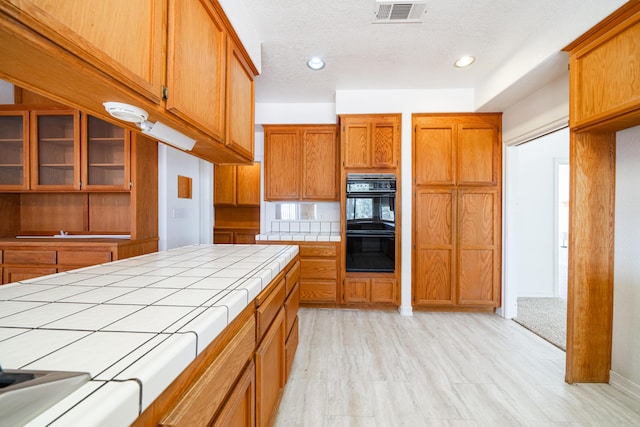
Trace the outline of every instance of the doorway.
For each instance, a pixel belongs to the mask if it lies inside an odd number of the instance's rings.
[[[512,303],[511,317],[517,322],[562,349],[566,348],[567,267],[568,239],[569,151],[569,130],[565,128],[513,147],[507,148],[508,152],[507,221],[506,235],[508,248],[506,274],[510,298],[505,303]]]

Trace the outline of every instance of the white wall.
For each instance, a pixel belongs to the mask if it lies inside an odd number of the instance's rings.
[[[0,79],[0,104],[14,104],[14,85],[10,83]]]
[[[213,204],[212,200],[213,164],[173,148],[163,143],[158,143],[158,179],[159,195],[158,199],[159,251],[187,245],[212,242],[213,226]],[[192,178],[192,199],[177,198],[177,187],[178,175]]]
[[[509,242],[510,248],[518,254],[513,261],[516,272],[517,297],[554,297],[555,261],[557,245],[554,223],[556,213],[555,198],[556,183],[555,178],[556,160],[569,161],[569,130],[566,128],[513,148],[515,155],[509,158],[515,171],[515,180],[508,182],[512,189],[510,196],[515,198],[514,227]]]
[[[613,328],[612,371],[640,386],[640,308],[640,247],[640,198],[638,194],[640,181],[640,126],[617,133],[616,154],[616,185],[614,267],[614,309]]]

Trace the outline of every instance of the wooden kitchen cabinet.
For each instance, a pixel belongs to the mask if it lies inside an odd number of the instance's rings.
[[[113,76],[119,81],[151,100],[160,102],[162,90],[164,65],[163,36],[166,0],[143,0],[132,2],[128,0],[89,0],[81,2],[62,2],[46,0],[8,0],[5,8],[18,16],[21,22],[78,57],[83,58],[105,73]]]
[[[81,189],[80,174],[80,113],[75,110],[33,110],[30,117],[31,139],[31,188],[37,190],[77,190]]]
[[[199,0],[169,0],[167,73],[167,86],[169,90],[166,106],[169,111],[189,123],[204,130],[220,142],[225,139],[225,66],[226,38],[224,25],[209,1]],[[199,88],[193,89],[196,81]]]
[[[29,115],[28,111],[20,110],[2,110],[0,113],[0,152],[3,154],[0,157],[0,190],[25,190],[29,188]]]
[[[251,361],[249,365],[245,370],[234,387],[229,397],[220,411],[220,415],[213,421],[212,427],[223,427],[232,426],[255,427],[255,364]]]
[[[251,165],[214,165],[214,206],[260,206],[260,163],[256,162]]]
[[[339,200],[338,179],[338,128],[334,125],[265,125],[265,200],[300,200],[335,201]]]
[[[415,184],[430,186],[442,185],[447,186],[463,185],[482,186],[497,186],[501,166],[500,124],[495,115],[461,115],[434,115],[424,116],[415,114],[414,169]]]
[[[401,115],[340,115],[343,168],[369,168],[394,169],[399,166],[400,150],[400,129]]]
[[[81,164],[82,188],[89,190],[130,190],[130,131],[95,117],[88,115],[82,119],[81,152]]]
[[[339,243],[329,242],[321,242],[313,243],[309,242],[299,243],[300,263],[300,304],[309,304],[336,305],[338,301],[337,292],[340,274],[339,259],[340,248]]]
[[[226,76],[226,130],[225,145],[248,159],[254,159],[254,118],[255,114],[254,75],[238,44],[229,36],[227,45]]]
[[[501,262],[501,114],[417,114],[412,117],[415,131],[413,149],[414,202],[413,243],[413,302],[415,307],[460,307],[495,308],[501,304],[500,282]]]
[[[286,380],[285,371],[285,335],[284,310],[282,307],[257,349],[255,354],[256,372],[256,426],[271,426],[276,416],[277,409]]]
[[[60,5],[48,0],[9,0],[0,4],[0,55],[13,59],[2,66],[4,78],[15,84],[102,118],[110,119],[102,104],[106,101],[119,101],[139,107],[148,112],[150,122],[158,121],[198,141],[189,153],[215,163],[244,163],[254,159],[254,80],[257,70],[217,0],[141,0],[132,5],[126,0],[109,2],[90,0],[78,5]]]
[[[387,304],[398,305],[397,281],[393,278],[371,278],[348,277],[344,279],[343,285],[342,302],[346,304]]]

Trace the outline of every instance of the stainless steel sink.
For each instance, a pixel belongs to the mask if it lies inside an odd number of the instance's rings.
[[[82,372],[48,371],[30,370],[0,370],[0,426],[7,426],[22,425],[33,419],[90,380],[90,374]]]

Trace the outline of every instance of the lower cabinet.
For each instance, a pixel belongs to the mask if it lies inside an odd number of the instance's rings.
[[[388,304],[397,305],[398,294],[397,287],[397,283],[396,279],[390,278],[345,278],[343,286],[343,303],[348,304],[358,304],[362,303],[381,304]]]
[[[255,365],[252,360],[238,381],[227,401],[222,408],[220,414],[212,425],[213,427],[244,426],[251,427],[255,426]]]
[[[132,425],[137,426],[159,425],[168,427],[187,426],[270,426],[274,424],[280,401],[294,357],[298,342],[299,261],[295,259],[269,284],[185,370],[138,418]]]
[[[214,244],[256,244],[255,236],[261,231],[258,229],[220,229],[216,228],[214,231]]]
[[[338,301],[337,294],[339,279],[339,243],[329,242],[310,243],[306,242],[304,244],[300,243],[300,261],[301,265],[300,278],[300,303],[310,304],[336,305]]]
[[[278,406],[284,387],[286,379],[285,374],[285,321],[284,309],[282,307],[265,335],[255,354],[256,372],[256,426],[267,426],[272,425],[276,415]]]

